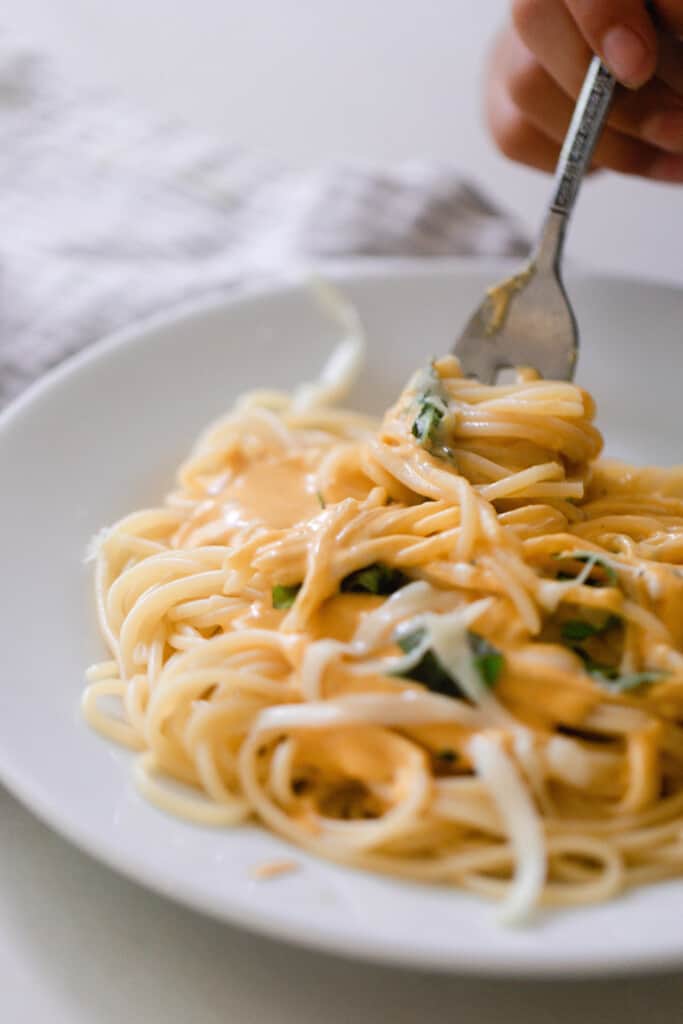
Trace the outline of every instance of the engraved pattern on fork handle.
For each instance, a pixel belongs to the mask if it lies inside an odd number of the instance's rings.
[[[584,174],[588,167],[612,99],[616,81],[599,57],[595,56],[589,66],[559,158],[554,183],[553,194],[534,256],[535,263],[558,267],[567,224],[573,208]]]

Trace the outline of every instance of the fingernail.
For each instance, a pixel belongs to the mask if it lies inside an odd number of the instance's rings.
[[[605,62],[616,77],[625,85],[634,87],[640,84],[645,80],[650,69],[650,51],[643,39],[627,25],[617,25],[609,29],[602,40],[602,54]]]
[[[650,168],[650,177],[659,181],[673,183],[679,183],[683,182],[683,157],[671,155],[663,155],[656,158]]]
[[[665,111],[654,115],[645,121],[642,127],[642,137],[648,142],[660,148],[674,153],[683,152],[683,111],[673,110],[675,111]]]

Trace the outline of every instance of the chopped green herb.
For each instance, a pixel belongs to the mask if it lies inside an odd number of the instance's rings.
[[[466,698],[458,680],[443,665],[434,651],[428,648],[417,664],[399,675],[421,683],[433,692],[452,697]],[[495,685],[503,668],[503,654],[481,636],[468,630],[468,639],[473,661],[483,683],[491,688]],[[424,628],[419,628],[398,634],[397,639],[398,644],[405,653],[409,653],[424,642]]]
[[[611,562],[599,554],[594,552],[586,551],[576,551],[555,555],[554,557],[561,561],[571,560],[586,564],[590,564],[591,570],[595,566],[599,566],[604,572],[610,586],[616,586],[618,581],[617,574]],[[585,582],[589,585],[597,586],[601,585],[599,581],[593,581],[589,579]],[[570,574],[558,573],[558,577],[565,578],[574,578]]]
[[[374,563],[364,568],[356,571],[343,578],[340,591],[350,593],[367,593],[385,596],[390,595],[408,583],[409,579],[399,570],[388,566],[382,563]]]
[[[433,444],[437,441],[438,427],[445,414],[444,402],[436,396],[427,393],[421,397],[419,412],[412,426],[412,434],[425,446]]]
[[[490,687],[495,686],[502,670],[504,661],[502,653],[483,637],[473,632],[468,632],[469,643],[473,654],[473,659],[475,666],[478,670],[483,682]]]
[[[436,752],[436,758],[441,761],[447,763],[454,763],[458,757],[457,752],[449,748],[446,748]]]
[[[316,495],[321,508],[324,509],[326,508],[326,503],[321,491],[317,490],[319,491],[316,491]]]
[[[275,585],[272,589],[272,604],[275,609],[282,610],[292,607],[302,584],[296,584],[292,585]]]
[[[427,649],[419,661],[411,668],[397,674],[425,685],[430,691],[450,697],[464,698],[464,694],[457,681],[443,667],[437,657],[431,649]],[[397,638],[397,643],[406,654],[411,652],[424,641],[424,630],[420,628],[400,634]]]
[[[562,624],[561,631],[561,635],[563,642],[570,644],[584,640],[595,635],[600,632],[599,628],[587,622],[580,620],[571,620]]]
[[[438,445],[438,434],[441,423],[448,410],[448,394],[444,389],[438,373],[432,363],[428,370],[420,372],[415,379],[415,385],[419,393],[416,399],[417,414],[412,426],[412,433],[425,448],[438,447],[434,454],[441,456],[447,456],[447,449],[441,451]]]
[[[561,627],[561,636],[564,643],[571,645],[581,642],[591,637],[602,634],[611,628],[620,624],[622,619],[615,615],[609,615],[605,622],[601,625],[597,625],[584,620],[570,620],[563,623]]]

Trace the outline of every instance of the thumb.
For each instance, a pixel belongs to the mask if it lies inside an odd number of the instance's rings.
[[[654,73],[657,60],[657,37],[655,27],[642,0],[566,0],[567,5],[591,49],[600,55],[605,63],[620,82],[629,88],[636,88],[644,84]]]

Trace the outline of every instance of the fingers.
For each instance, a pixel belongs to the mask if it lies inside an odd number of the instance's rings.
[[[600,54],[607,65],[622,84],[632,88],[640,87],[654,74],[657,58],[657,37],[655,27],[642,0],[566,0],[567,6],[584,38],[592,51]]]
[[[536,128],[511,101],[500,81],[490,80],[486,97],[486,116],[489,129],[498,148],[509,159],[546,172],[552,172],[556,165],[559,149],[558,144]]]
[[[512,9],[513,24],[520,39],[569,96],[578,96],[592,53],[563,0],[513,0]]]
[[[683,0],[658,0],[656,29],[643,0],[512,0],[513,26],[498,40],[491,66],[487,104],[489,126],[500,148],[510,157],[546,170],[554,160],[567,126],[595,47],[628,84],[646,81],[638,90],[618,88],[594,158],[596,165],[667,181],[683,181],[683,42],[664,30],[664,24],[683,30]],[[628,75],[615,56],[616,43],[626,30],[636,35],[644,47],[637,62],[630,53],[631,65]]]
[[[592,52],[564,0],[515,0],[513,7],[514,21],[518,36],[565,92],[574,99],[578,96]],[[683,95],[661,78],[652,78],[638,91],[618,89],[609,114],[608,124],[617,130],[673,153],[683,152]],[[683,48],[677,41],[673,50],[668,39],[659,59],[670,82],[677,83],[683,75],[681,59]],[[594,0],[590,4],[583,0],[584,6],[599,9],[605,5]],[[629,5],[619,0],[620,11],[625,12]],[[641,15],[645,4],[639,3]]]
[[[554,166],[573,111],[573,101],[518,38],[512,29],[499,36],[492,58],[492,72],[487,100],[487,113],[490,130],[500,149],[511,158],[545,170]],[[667,157],[656,147],[615,128],[606,127],[594,155],[594,164],[628,174],[637,174],[665,180],[680,180],[683,175],[683,161],[677,157]]]

